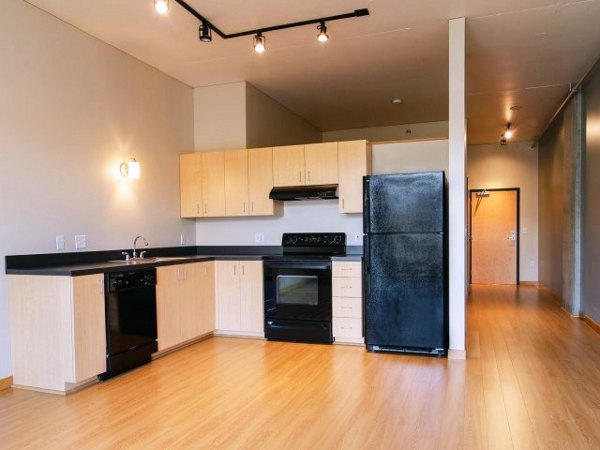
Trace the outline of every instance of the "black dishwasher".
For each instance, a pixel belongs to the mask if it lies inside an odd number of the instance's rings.
[[[103,380],[151,361],[151,354],[157,351],[157,342],[156,295],[155,291],[156,281],[156,270],[151,268],[115,272],[105,274],[105,297],[107,352],[107,372],[98,376]]]

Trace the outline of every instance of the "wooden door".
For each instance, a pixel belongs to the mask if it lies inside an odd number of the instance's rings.
[[[202,158],[202,187],[203,209],[203,216],[208,217],[221,217],[225,216],[225,197],[224,174],[224,152],[201,152]]]
[[[201,181],[202,155],[198,153],[192,154],[184,154],[180,155],[180,214],[182,218],[193,217],[202,217],[202,186]]]
[[[306,185],[338,184],[338,142],[329,142],[324,143],[309,144],[305,145],[305,159]]]
[[[292,145],[290,146],[281,146],[273,149],[273,177],[275,186],[294,186],[305,185],[305,170],[304,145]]]
[[[216,283],[216,327],[218,330],[231,331],[240,331],[240,265],[239,261],[215,261]]]
[[[266,215],[273,215],[276,211],[275,202],[269,198],[269,194],[273,186],[273,149],[269,147],[267,148],[257,148],[248,150],[248,181],[249,203],[249,214],[253,216]]]
[[[240,261],[241,277],[241,331],[262,334],[264,329],[264,321],[263,278],[262,261]]]
[[[181,318],[182,314],[180,300],[180,269],[182,265],[157,267],[157,280],[156,291],[158,350],[163,350],[178,344],[181,342]]]
[[[370,146],[365,140],[356,141],[338,142],[338,159],[339,181],[338,193],[339,199],[339,211],[342,213],[361,213],[363,210],[363,176],[370,174],[371,160]]]
[[[215,329],[215,263],[212,261],[198,263],[200,278],[198,296],[199,294],[199,316],[197,334],[198,336],[213,332]]]
[[[225,180],[224,179],[225,191],[225,202],[226,216],[245,216],[249,214],[248,199],[248,151],[244,149],[243,150],[229,151],[224,152]]]
[[[100,274],[72,277],[73,289],[72,299],[73,305],[73,345],[74,379],[68,381],[79,382],[91,378],[106,371],[106,337],[105,312],[104,276]]]
[[[472,191],[470,192],[471,253],[471,284],[518,284],[518,189],[494,190]]]

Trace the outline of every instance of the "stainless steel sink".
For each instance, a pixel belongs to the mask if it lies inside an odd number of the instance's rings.
[[[187,259],[187,257],[183,256],[178,257],[175,256],[171,257],[158,257],[136,258],[131,258],[127,260],[123,259],[115,260],[110,260],[106,262],[113,263],[118,263],[126,265],[132,265],[147,264],[152,263],[173,261]]]

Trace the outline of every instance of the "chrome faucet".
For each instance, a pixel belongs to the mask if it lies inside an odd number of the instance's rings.
[[[140,235],[134,239],[133,246],[132,258],[137,258],[137,250],[136,248],[138,239],[142,238],[144,242],[144,246],[148,246],[148,242],[145,237],[144,237]],[[140,257],[144,258],[143,257],[143,253],[145,253],[145,251],[143,252],[141,252]]]

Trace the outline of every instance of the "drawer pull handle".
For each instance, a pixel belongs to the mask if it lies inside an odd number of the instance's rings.
[[[341,306],[341,309],[353,309],[353,307],[349,306]]]
[[[349,326],[341,326],[341,329],[348,330],[350,330],[354,328],[350,326]]]

